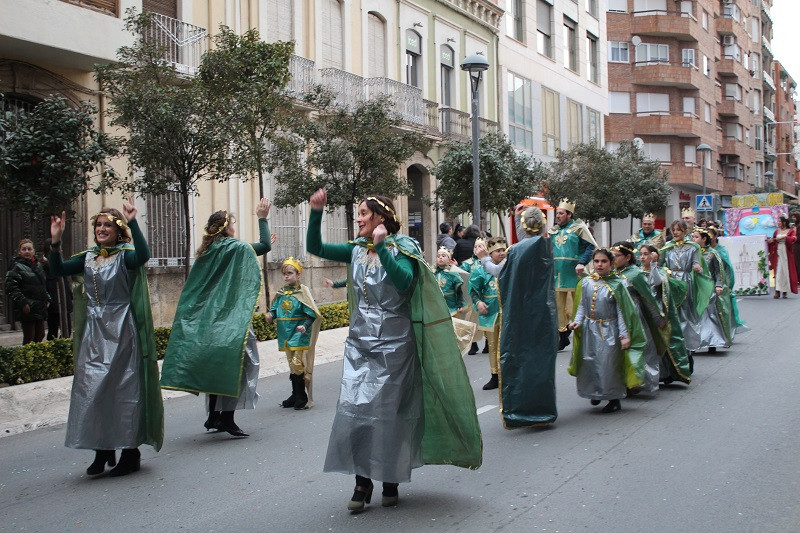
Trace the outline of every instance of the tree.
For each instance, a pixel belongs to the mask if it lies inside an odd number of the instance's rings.
[[[672,189],[668,183],[668,171],[662,170],[660,162],[645,157],[643,153],[633,142],[627,141],[621,143],[618,149],[614,154],[622,180],[623,190],[628,191],[627,197],[629,214],[640,219],[645,213],[660,211],[668,206],[668,202]]]
[[[118,62],[97,67],[96,76],[110,98],[109,113],[112,119],[111,124],[125,129],[124,152],[128,159],[131,179],[117,178],[105,181],[104,186],[142,194],[163,194],[174,191],[181,194],[185,229],[185,276],[188,278],[192,228],[190,223],[189,196],[196,193],[199,181],[214,179],[224,183],[236,169],[230,153],[231,138],[213,94],[196,78],[183,79],[165,59],[165,48],[142,36],[154,30],[150,13],[138,14],[130,10],[125,27],[138,37],[134,45],[122,47],[117,52]]]
[[[278,207],[294,206],[306,201],[316,189],[327,188],[329,212],[344,206],[349,238],[353,238],[354,205],[368,194],[381,194],[389,197],[410,194],[410,188],[405,177],[398,173],[399,167],[417,151],[424,148],[426,141],[420,134],[401,130],[402,120],[393,110],[392,99],[384,95],[358,103],[352,111],[336,106],[330,92],[320,87],[303,97],[305,102],[317,110],[316,116],[296,118],[289,132],[274,139],[269,170],[275,174],[278,186],[274,201]]]
[[[72,108],[64,97],[48,96],[30,112],[15,116],[9,112],[0,116],[0,189],[12,209],[24,212],[35,218],[67,210],[72,203],[86,193],[92,180],[98,177],[110,180],[115,174],[112,168],[105,166],[106,160],[118,153],[118,147],[112,138],[97,129],[95,123],[96,107],[88,101]]]
[[[479,140],[479,168],[481,207],[482,211],[497,214],[504,229],[504,215],[524,198],[538,192],[546,174],[541,164],[530,157],[516,151],[502,134],[489,134]],[[447,145],[447,151],[432,170],[438,181],[438,185],[435,191],[435,199],[431,203],[437,208],[452,213],[463,213],[471,211],[473,207],[473,155],[471,142],[455,142]]]

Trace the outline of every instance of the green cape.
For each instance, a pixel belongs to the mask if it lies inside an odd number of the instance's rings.
[[[644,350],[646,343],[646,336],[634,304],[627,290],[616,275],[611,274],[601,278],[609,287],[617,305],[621,310],[628,332],[628,337],[632,343],[628,350],[623,350],[623,367],[625,382],[628,389],[644,385],[643,377],[645,365],[644,356]],[[579,367],[582,360],[582,326],[573,331],[573,350],[571,362],[567,370],[570,375],[577,376]],[[581,300],[583,281],[577,284],[574,300],[573,317]]]
[[[733,325],[738,328],[744,328],[738,331],[747,331],[748,329],[745,322],[741,320],[739,313],[738,304],[736,296],[733,292],[735,284],[735,273],[733,265],[730,259],[729,253],[727,249],[724,245],[718,244],[714,249],[721,258],[724,263],[726,271],[727,286],[730,291],[730,302],[731,314],[733,321]]]
[[[475,470],[482,464],[482,438],[477,416],[474,395],[457,342],[450,314],[440,288],[433,272],[423,258],[417,242],[410,237],[399,235],[390,235],[385,239],[386,247],[395,247],[403,254],[417,261],[417,271],[411,297],[411,313],[418,353],[421,363],[425,426],[422,444],[423,461],[427,464],[450,464]],[[354,305],[352,269],[348,269],[348,299],[351,311]],[[353,242],[361,246],[367,246],[368,241],[362,237]]]
[[[159,382],[159,373],[149,290],[146,274],[146,268],[143,266],[129,271],[131,282],[130,294],[132,310],[143,357],[144,415],[145,442],[159,452],[163,443],[164,433],[164,421],[163,404]],[[72,339],[73,345],[73,356],[77,358],[86,324],[88,302],[83,283],[74,284],[73,299],[74,330]],[[112,253],[122,253],[126,250],[135,250],[132,244],[124,244],[105,249]],[[95,252],[100,250],[96,246],[77,255],[81,256],[90,251]]]
[[[717,295],[716,302],[716,309],[720,317],[722,329],[728,344],[732,344],[731,317],[731,298],[730,289],[727,284],[727,269],[719,253],[713,247],[703,248],[703,253],[707,252],[713,254],[716,258],[718,262],[720,270],[720,275],[723,281],[723,286],[721,294]],[[707,278],[713,287],[714,282],[709,273]]]
[[[698,275],[696,272],[692,271],[692,291],[695,306],[698,316],[702,316],[709,303],[711,296],[715,289],[713,281],[710,278],[710,274],[699,245],[690,241],[683,242],[696,248],[702,270],[702,274]],[[660,250],[660,254],[663,258],[665,252],[675,246],[675,241],[670,241]]]
[[[205,254],[196,260],[180,297],[162,367],[161,387],[170,389],[235,397],[239,397],[245,345],[260,291],[262,278],[255,252],[249,243],[230,238],[224,238],[213,243]]]
[[[637,266],[631,265],[625,269],[617,272],[618,277],[623,277],[628,280],[635,291],[643,301],[642,315],[643,315],[656,345],[657,353],[662,354],[666,352],[669,346],[670,334],[671,329],[669,322],[661,311],[661,308],[653,295],[650,285],[643,271]],[[659,319],[652,315],[651,310],[659,313]]]
[[[671,378],[689,384],[691,380],[690,365],[678,313],[678,309],[687,293],[687,282],[670,277],[668,270],[663,267],[659,269],[661,276],[661,306],[666,311],[669,322],[670,334],[669,339],[669,346],[666,354],[671,364],[669,369]]]
[[[510,429],[542,425],[553,423],[557,417],[555,385],[555,373],[558,342],[552,243],[548,237],[534,236],[525,239],[509,248],[505,266],[499,277],[502,317],[500,343],[500,409],[505,429]]]

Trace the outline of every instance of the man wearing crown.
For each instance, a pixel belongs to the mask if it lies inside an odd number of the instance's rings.
[[[579,275],[583,273],[586,264],[591,261],[591,255],[597,244],[585,223],[578,219],[573,218],[575,203],[566,198],[561,201],[556,210],[556,225],[550,228],[549,232],[553,248],[554,268],[559,334],[559,350],[563,349],[570,343],[568,326],[571,320],[573,301]]]
[[[685,208],[681,210],[681,218],[687,225],[690,230],[696,226],[696,214],[693,208]]]
[[[629,240],[634,244],[634,248],[637,258],[641,247],[646,244],[653,246],[659,250],[665,245],[665,238],[663,233],[655,228],[655,215],[652,213],[645,213],[642,218],[641,230],[633,234]]]

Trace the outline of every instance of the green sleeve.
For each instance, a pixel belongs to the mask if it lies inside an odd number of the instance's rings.
[[[301,324],[308,330],[310,329],[314,321],[317,317],[315,312],[309,307],[303,304],[302,309],[307,319]]]
[[[473,306],[477,311],[477,302],[482,300],[483,288],[483,277],[477,271],[473,270],[470,276],[468,288],[471,297],[473,302]]]
[[[83,274],[84,270],[85,255],[81,254],[73,257],[66,261],[63,261],[60,249],[60,243],[55,243],[51,249],[49,260],[50,268],[52,273],[57,276],[69,276]]]
[[[343,279],[345,280],[341,280],[333,282],[333,287],[331,287],[335,289],[338,288],[345,288],[347,285],[347,279]]]
[[[334,244],[322,242],[321,227],[322,215],[322,211],[311,209],[307,232],[307,251],[312,254],[321,258],[340,262],[351,263],[352,250],[355,245],[348,243]]]
[[[258,256],[264,255],[271,250],[270,233],[268,222],[266,218],[258,218],[259,232],[259,242],[250,244]]]
[[[274,319],[277,317],[277,310],[278,302],[282,295],[278,294],[277,294],[273,300],[272,304],[269,311]]]
[[[128,226],[133,240],[134,250],[125,250],[125,264],[128,269],[135,269],[145,265],[150,258],[150,252],[146,240],[139,227],[138,223],[135,219],[128,222]]]
[[[455,286],[456,302],[458,308],[460,309],[464,307],[465,303],[462,289],[463,287],[463,282],[459,281]]]
[[[375,245],[375,250],[383,266],[387,270],[387,275],[392,282],[399,291],[406,291],[410,289],[414,279],[414,260],[402,253],[398,253],[396,257],[387,249],[385,240]]]

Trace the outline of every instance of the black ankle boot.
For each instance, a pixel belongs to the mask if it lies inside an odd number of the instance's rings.
[[[348,510],[355,512],[359,512],[364,510],[365,504],[370,503],[374,486],[370,479],[362,476],[356,475],[356,486],[353,495],[348,503]]]
[[[110,476],[115,477],[123,476],[140,470],[140,460],[141,454],[137,447],[132,449],[123,449],[120,456],[120,460],[116,467],[111,470]]]
[[[491,374],[491,377],[489,381],[483,386],[483,390],[490,390],[497,389],[499,385],[498,380],[498,375],[496,374]]]
[[[289,376],[292,387],[292,392],[290,396],[280,404],[284,408],[294,408],[297,400],[295,386],[294,374],[290,374]]]
[[[468,355],[474,355],[478,353],[479,349],[477,343],[473,342],[471,345],[469,352],[468,350]]]
[[[609,403],[603,407],[601,411],[604,413],[610,413],[615,412],[621,410],[621,403],[619,399],[609,400]]]
[[[294,406],[293,406],[295,410],[303,410],[308,408],[308,396],[305,389],[305,380],[303,374],[291,374],[293,389],[293,394],[296,399]]]
[[[391,483],[383,482],[382,499],[382,507],[388,507],[397,506],[399,498],[398,483]]]
[[[233,436],[238,437],[248,437],[249,435],[240,429],[236,424],[234,420],[234,411],[221,411],[220,430],[227,432]]]
[[[208,411],[209,409],[209,414],[208,418],[204,424],[207,431],[213,429],[219,431],[220,412],[215,410],[216,405],[217,401],[217,395],[212,394],[208,396],[209,400]]]
[[[568,329],[567,331],[559,332],[559,351],[562,350],[567,347],[570,343],[569,334],[570,336],[570,332]]]
[[[98,475],[104,472],[106,464],[112,467],[116,465],[115,450],[95,450],[96,455],[93,463],[86,470],[87,475]]]
[[[482,353],[487,354],[489,353],[489,348],[488,341],[486,341],[484,348],[483,347]]]

